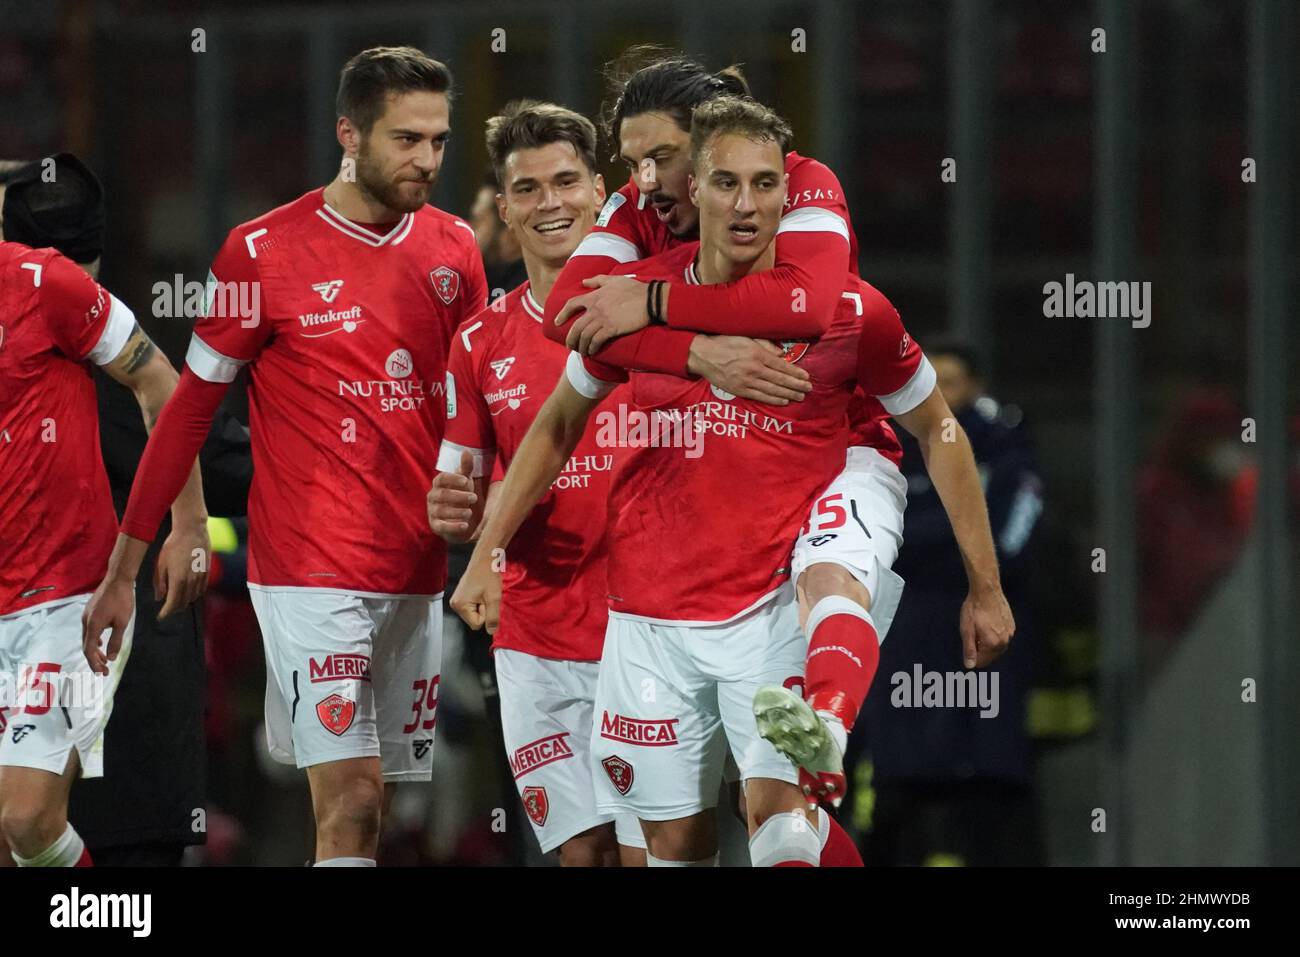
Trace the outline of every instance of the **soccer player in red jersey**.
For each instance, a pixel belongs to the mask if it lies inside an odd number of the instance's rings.
[[[340,76],[336,130],[345,161],[332,183],[232,230],[211,268],[207,315],[196,325],[180,386],[165,411],[142,460],[106,577],[91,604],[89,632],[125,621],[131,610],[131,584],[147,539],[179,486],[179,466],[193,457],[221,400],[240,368],[247,365],[255,471],[250,498],[249,583],[268,658],[267,729],[272,755],[307,770],[316,816],[316,865],[373,866],[383,808],[395,782],[430,779],[441,657],[441,595],[446,575],[446,549],[430,529],[423,510],[442,437],[447,352],[454,329],[487,300],[481,260],[469,225],[426,204],[443,158],[449,127],[450,73],[444,65],[406,47],[369,49],[350,60]],[[87,648],[93,663],[104,661],[98,646]]]
[[[789,184],[773,268],[713,286],[664,286],[657,307],[666,326],[732,335],[718,342],[667,340],[649,322],[645,279],[601,275],[695,235],[698,214],[687,198],[690,109],[744,85],[734,67],[714,75],[692,60],[634,50],[613,72],[615,96],[608,129],[633,172],[633,180],[610,198],[592,235],[583,242],[560,277],[547,311],[557,319],[551,335],[566,334],[568,345],[619,367],[683,375],[703,371],[715,381],[721,368],[773,366],[774,345],[736,336],[799,340],[825,333],[845,270],[857,276],[857,242],[839,182],[827,167],[792,152],[785,157]],[[811,640],[807,705],[788,689],[769,693],[755,707],[761,725],[803,771],[807,793],[838,803],[844,791],[842,749],[875,673],[879,652],[901,593],[902,582],[890,569],[901,540],[900,447],[876,400],[859,391],[850,407],[854,451],[809,517],[793,558],[801,616]],[[967,667],[989,664],[1009,634],[982,646],[976,635],[1008,616],[995,568],[968,565],[972,593],[961,623]],[[781,380],[767,370],[758,391],[729,389],[742,397],[776,401],[796,399],[806,385]],[[718,352],[724,341],[735,350],[715,360],[700,349]],[[883,524],[875,535],[868,529],[872,518]],[[563,295],[575,297],[559,309]]]
[[[907,426],[929,432],[943,401],[915,377],[924,360],[878,291],[849,276],[825,336],[790,349],[790,358],[809,369],[814,390],[803,400],[778,411],[719,391],[705,382],[634,372],[631,387],[638,414],[651,416],[657,427],[684,426],[702,433],[703,456],[638,443],[617,475],[612,494],[609,568],[610,618],[597,695],[593,750],[605,773],[599,809],[634,811],[643,820],[652,864],[712,863],[716,849],[711,812],[721,761],[729,744],[745,783],[754,864],[817,865],[822,855],[824,813],[805,818],[795,767],[758,734],[750,704],[759,686],[802,684],[805,649],[789,575],[790,544],[813,499],[843,465],[847,440],[846,410],[856,385],[882,398]],[[785,188],[781,159],[789,128],[753,101],[717,100],[697,111],[691,150],[699,174],[690,194],[701,210],[701,246],[685,245],[631,267],[644,280],[718,282],[770,268]],[[585,418],[623,373],[601,361],[574,357],[516,456],[452,606],[473,623],[496,615],[498,581],[492,573],[490,555],[504,544],[560,466]],[[982,503],[972,461],[964,461],[960,484],[961,513]]]
[[[82,613],[109,561],[116,519],[100,450],[95,386],[87,364],[93,362],[134,392],[150,429],[176,386],[177,373],[140,328],[129,308],[90,277],[96,262],[80,267],[54,250],[0,242],[0,486],[0,634],[0,671],[7,683],[0,695],[0,828],[18,866],[89,866],[90,856],[66,816],[73,779],[103,775],[102,735],[131,645],[133,618],[130,613],[114,625],[114,656],[100,677],[92,674],[82,651]],[[173,528],[160,553],[154,584],[168,596],[160,614],[168,615],[199,595],[206,580],[207,518],[194,454],[183,465],[172,511]]]
[[[637,820],[625,814],[619,821],[596,811],[590,754],[593,700],[606,623],[605,524],[592,518],[603,514],[618,449],[598,447],[593,429],[583,436],[551,490],[519,530],[504,576],[502,615],[492,639],[507,756],[525,808],[543,852],[557,850],[564,866],[612,866],[620,863],[620,845],[630,863],[643,863],[644,843]],[[450,542],[469,542],[481,518],[486,488],[495,470],[504,473],[547,394],[561,374],[569,351],[543,334],[543,307],[559,270],[591,226],[605,197],[602,177],[595,170],[596,129],[587,118],[554,104],[523,100],[509,104],[487,123],[487,151],[497,178],[496,210],[521,247],[528,280],[461,325],[452,343],[447,379],[448,421],[429,502],[431,527]]]

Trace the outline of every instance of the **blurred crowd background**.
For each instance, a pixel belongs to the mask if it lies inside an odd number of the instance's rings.
[[[715,0],[316,4],[264,0],[215,4],[49,0],[0,4],[0,159],[32,159],[70,149],[96,170],[106,190],[107,226],[101,281],[129,304],[177,366],[184,356],[189,324],[150,317],[155,282],[201,281],[227,229],[329,180],[338,164],[332,100],[342,62],[375,44],[413,44],[452,66],[457,86],[451,142],[434,203],[473,221],[490,273],[509,284],[517,253],[482,208],[483,121],[511,97],[546,97],[595,116],[604,96],[599,67],[633,42],[664,42],[719,68],[741,62],[756,94],[790,119],[798,148],[838,172],[859,234],[862,276],[886,293],[923,346],[943,359],[944,389],[976,446],[1020,633],[1000,668],[1000,715],[892,708],[890,673],[959,668],[955,618],[965,587],[950,531],[911,448],[907,537],[898,568],[910,583],[854,744],[853,790],[840,813],[873,862],[905,864],[1300,864],[1296,590],[1300,522],[1300,357],[1296,110],[1300,12],[1291,0],[955,0],[951,2]],[[303,863],[312,853],[306,777],[269,761],[261,731],[264,676],[259,637],[241,577],[241,519],[234,515],[221,536],[222,579],[205,606],[207,811],[190,863]],[[484,710],[482,639],[448,626],[433,786],[403,786],[381,857],[389,863],[541,863]],[[1046,318],[1043,285],[1075,278],[1152,284],[1152,322],[1142,329],[1124,319]],[[609,188],[625,181],[626,169],[606,163]],[[955,182],[941,176],[945,158],[955,159]]]

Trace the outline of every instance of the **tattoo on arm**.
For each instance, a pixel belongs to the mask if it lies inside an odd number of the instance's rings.
[[[137,323],[126,345],[120,358],[122,371],[127,375],[132,375],[150,361],[157,349]]]

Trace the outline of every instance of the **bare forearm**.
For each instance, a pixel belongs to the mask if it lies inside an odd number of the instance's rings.
[[[999,571],[983,491],[969,441],[963,429],[956,427],[955,434],[949,433],[950,441],[944,441],[944,429],[935,430],[921,446],[928,473],[942,501],[961,553],[971,590],[1000,587]]]
[[[495,549],[505,548],[532,509],[545,495],[562,470],[580,440],[585,423],[567,422],[554,405],[554,399],[548,399],[522,441],[498,490],[492,497],[492,507],[483,519],[472,561],[489,561]]]

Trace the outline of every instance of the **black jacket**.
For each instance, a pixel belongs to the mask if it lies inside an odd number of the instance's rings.
[[[171,527],[167,518],[145,557],[136,585],[136,621],[133,642],[105,733],[104,778],[80,780],[72,790],[69,818],[92,852],[99,848],[157,842],[197,844],[206,840],[195,811],[205,806],[206,754],[204,711],[206,676],[200,605],[191,606],[161,622],[156,618],[162,603],[153,597],[152,578],[158,554]],[[122,515],[147,438],[141,411],[131,391],[96,371],[101,447],[117,514]],[[219,517],[245,515],[252,469],[248,430],[224,411],[218,413],[199,457],[208,512]]]

